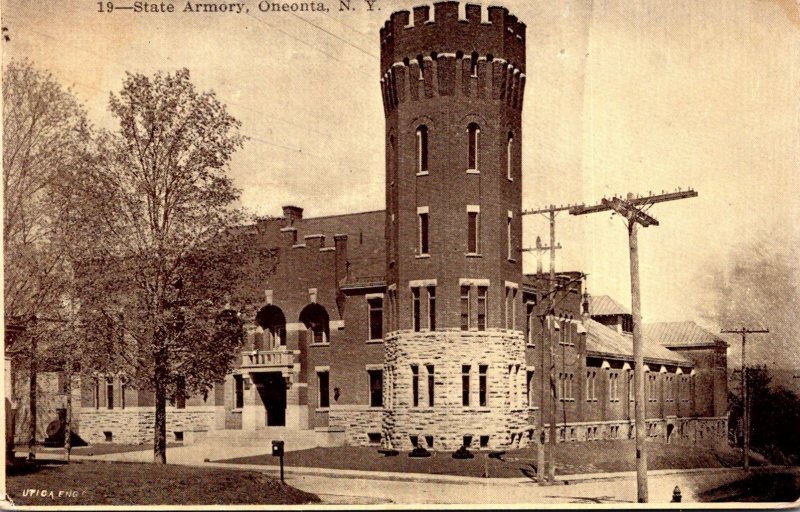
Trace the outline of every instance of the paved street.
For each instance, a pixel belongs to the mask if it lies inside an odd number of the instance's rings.
[[[631,503],[636,501],[635,473],[572,475],[560,477],[560,485],[540,486],[526,478],[488,479],[436,475],[373,473],[354,471],[288,467],[286,471],[286,482],[300,489],[320,495],[324,502],[334,504],[371,504],[392,503],[408,505],[419,504],[488,504]],[[670,503],[675,485],[680,487],[684,503],[693,502],[697,493],[741,478],[744,473],[737,469],[719,469],[715,470],[652,471],[649,476],[650,503]],[[277,475],[277,467],[203,462],[255,454],[252,447],[213,447],[193,445],[168,449],[168,461],[174,464],[199,465],[262,471]],[[138,462],[152,461],[152,450],[143,451],[75,458],[81,459]]]

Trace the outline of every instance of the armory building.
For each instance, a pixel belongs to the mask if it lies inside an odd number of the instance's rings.
[[[442,2],[392,14],[380,32],[382,93],[385,119],[386,210],[304,219],[302,207],[284,206],[282,217],[250,227],[270,246],[278,247],[277,271],[263,285],[263,306],[249,322],[246,344],[236,356],[236,368],[207,398],[193,397],[168,407],[168,437],[186,442],[234,442],[263,444],[281,436],[295,447],[349,443],[407,450],[417,443],[436,449],[518,447],[533,442],[543,399],[556,395],[556,434],[561,442],[633,437],[633,416],[631,314],[608,296],[588,296],[581,272],[559,273],[555,296],[548,275],[522,273],[522,112],[526,79],[526,26],[504,8]],[[727,430],[726,343],[691,322],[644,325],[648,435],[676,442],[724,440]],[[77,420],[79,434],[88,441],[143,442],[153,439],[153,396],[125,387],[118,376],[83,383]],[[526,183],[526,192],[536,195],[537,183]]]

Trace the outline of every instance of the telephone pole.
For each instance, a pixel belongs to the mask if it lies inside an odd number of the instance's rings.
[[[769,333],[769,329],[751,329],[744,327],[737,330],[721,330],[720,333],[737,333],[741,335],[742,339],[742,369],[741,373],[742,389],[743,415],[743,467],[746,472],[749,472],[749,444],[750,430],[749,425],[750,411],[748,395],[747,382],[746,349],[746,335],[752,333]]]
[[[544,482],[545,478],[551,482],[555,481],[555,459],[557,400],[555,389],[555,364],[552,325],[547,317],[551,312],[555,299],[556,282],[555,277],[555,251],[562,248],[560,244],[556,245],[555,230],[555,218],[558,212],[569,210],[572,206],[565,205],[556,206],[552,204],[546,208],[521,211],[522,215],[543,214],[548,218],[550,240],[548,246],[541,246],[541,240],[537,236],[538,271],[541,275],[541,255],[545,249],[550,251],[549,264],[549,291],[551,307],[545,312],[543,326],[547,324],[547,347],[549,354],[549,362],[545,362],[545,349],[544,342],[540,352],[540,412],[537,425],[540,441],[537,445],[537,476],[540,483]],[[551,399],[546,401],[544,370],[545,366],[549,366],[549,386]],[[544,419],[546,409],[549,425],[549,443],[544,446]]]
[[[536,251],[537,269],[537,274],[543,274],[543,267],[542,260],[543,255],[546,251],[550,250],[550,246],[546,246],[542,245],[541,237],[537,235],[535,247],[529,248],[525,248],[521,249],[521,252],[529,252]],[[562,249],[561,243],[558,243],[554,249]]]
[[[609,199],[603,198],[599,205],[590,206],[580,205],[570,208],[570,215],[579,215],[607,211],[614,211],[627,220],[629,243],[633,331],[635,414],[636,459],[637,477],[637,495],[639,503],[647,503],[648,499],[645,414],[644,389],[644,371],[641,320],[641,310],[637,227],[659,226],[658,220],[647,214],[643,209],[657,203],[695,197],[699,194],[690,189],[685,191],[644,196],[635,196],[629,192],[626,199],[615,197]]]

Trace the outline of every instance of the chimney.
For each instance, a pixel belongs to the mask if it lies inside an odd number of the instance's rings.
[[[283,217],[287,222],[287,226],[293,226],[295,221],[302,220],[303,208],[298,207],[294,206],[282,206],[283,213]]]

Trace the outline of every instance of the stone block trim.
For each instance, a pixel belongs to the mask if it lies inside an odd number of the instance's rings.
[[[107,410],[90,408],[81,408],[81,420],[79,435],[89,443],[100,443],[107,442],[106,432],[111,432],[111,441],[115,443],[144,444],[152,442],[154,437],[154,423],[155,411],[151,408],[139,408]],[[215,413],[213,407],[198,407],[183,409],[167,408],[167,442],[173,442],[177,440],[175,433],[196,432],[203,432],[215,429]]]
[[[399,449],[412,449],[412,436],[416,436],[419,442],[429,444],[432,435],[432,449],[455,450],[463,444],[465,436],[471,436],[474,448],[482,444],[489,448],[507,447],[518,441],[527,428],[528,415],[525,391],[525,345],[521,333],[497,329],[478,332],[437,331],[433,332],[396,332],[388,335],[385,343],[383,441],[384,446]],[[462,365],[470,365],[469,389],[469,406],[463,405]],[[428,406],[428,366],[434,368],[434,406]],[[486,403],[481,405],[479,396],[481,366],[486,366]],[[413,405],[412,366],[418,367],[418,406]]]
[[[370,439],[370,434],[381,434],[381,439],[383,438],[382,431],[382,419],[384,412],[383,408],[363,406],[339,406],[333,405],[329,411],[329,421],[330,429],[344,429],[344,435],[345,443],[349,445],[360,446],[365,446],[376,443]]]

